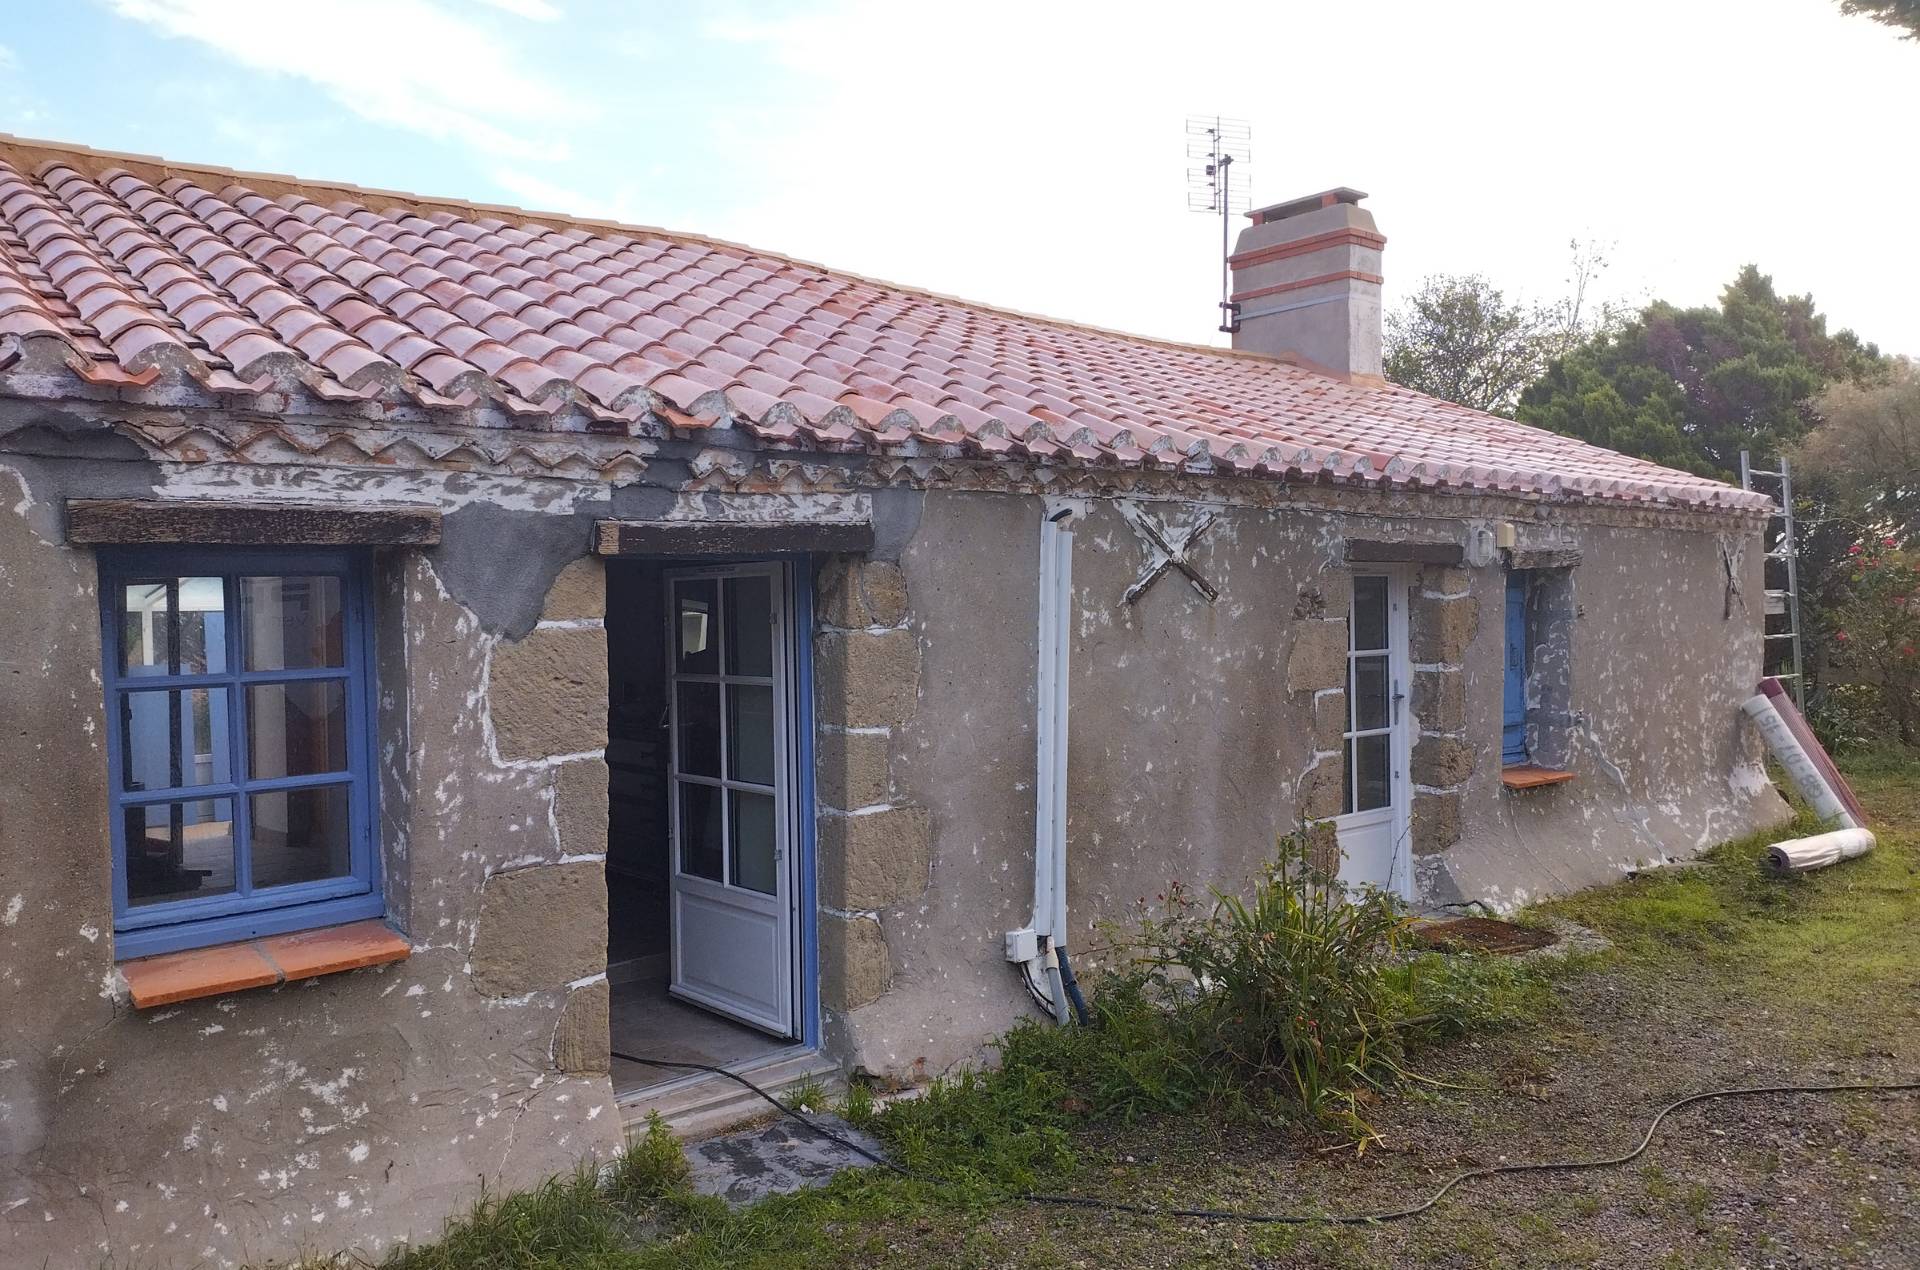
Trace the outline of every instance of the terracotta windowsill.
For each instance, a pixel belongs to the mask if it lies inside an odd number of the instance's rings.
[[[1538,788],[1574,780],[1574,773],[1566,770],[1552,769],[1530,764],[1506,766],[1501,771],[1501,779],[1506,788],[1518,791]]]
[[[134,1006],[142,1009],[403,960],[411,954],[408,941],[381,921],[376,919],[137,959],[121,963],[119,969],[129,986]]]

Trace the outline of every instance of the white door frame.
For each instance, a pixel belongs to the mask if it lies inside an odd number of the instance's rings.
[[[787,565],[778,561],[669,568],[662,573],[666,618],[665,652],[669,726],[670,990],[672,995],[783,1038],[798,1037],[799,839],[795,810],[794,655]],[[752,576],[768,578],[772,621],[770,676],[755,676],[727,672],[725,579]],[[728,771],[728,685],[771,686],[774,716],[773,785],[735,779]],[[774,796],[775,892],[771,895],[733,884],[731,801],[728,790]],[[680,684],[717,683],[720,776],[682,772]],[[721,880],[684,871],[681,844],[682,790],[691,784],[719,788]],[[683,673],[678,666],[679,631],[676,583],[714,579],[715,672]],[[764,956],[766,977],[757,974]]]
[[[1349,839],[1377,844],[1377,833],[1389,833],[1392,847],[1386,889],[1406,900],[1414,899],[1411,845],[1411,692],[1412,672],[1409,643],[1409,612],[1412,571],[1405,565],[1384,564],[1353,567],[1349,572],[1348,667],[1355,657],[1352,600],[1353,581],[1361,577],[1384,577],[1387,581],[1388,609],[1389,806],[1383,808],[1343,814],[1334,821],[1345,852]],[[1342,750],[1345,786],[1343,803],[1358,801],[1358,776],[1349,739],[1343,735]],[[1354,733],[1356,703],[1351,668],[1346,679],[1347,725],[1343,733]]]

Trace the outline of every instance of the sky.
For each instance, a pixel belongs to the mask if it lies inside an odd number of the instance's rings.
[[[608,0],[0,0],[0,131],[197,162],[613,219],[730,239],[874,277],[1089,324],[1198,343],[1218,342],[1219,222],[1187,210],[1186,118],[1219,113],[1251,124],[1254,206],[1344,184],[1363,190],[1384,234],[1388,304],[1432,273],[1483,273],[1514,295],[1548,301],[1562,293],[1573,240],[1599,244],[1610,261],[1601,289],[1629,302],[1707,303],[1749,261],[1885,350],[1920,355],[1920,43],[1839,11],[1833,0],[1621,0],[1556,5],[1533,0],[1094,4],[1034,0],[613,3]]]

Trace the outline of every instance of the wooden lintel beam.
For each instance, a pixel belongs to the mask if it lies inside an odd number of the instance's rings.
[[[870,522],[841,520],[768,522],[633,520],[603,520],[596,523],[595,552],[604,556],[655,555],[707,556],[772,554],[802,552],[833,553],[863,553],[871,550],[875,535]]]
[[[1346,542],[1346,560],[1355,563],[1414,563],[1458,566],[1464,562],[1464,548],[1456,543],[1436,542],[1389,541],[1348,538]]]
[[[83,545],[181,544],[251,546],[431,546],[440,543],[442,513],[432,507],[380,505],[355,506],[179,500],[68,499],[66,503],[67,541]]]

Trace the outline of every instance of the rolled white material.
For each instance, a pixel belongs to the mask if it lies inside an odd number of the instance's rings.
[[[1757,694],[1743,703],[1743,711],[1752,718],[1771,752],[1780,763],[1797,791],[1823,823],[1838,825],[1846,829],[1856,829],[1860,827],[1793,734],[1787,723],[1765,694]]]
[[[1775,871],[1781,873],[1802,872],[1820,868],[1863,855],[1874,848],[1876,840],[1870,829],[1849,828],[1777,843],[1768,849],[1768,864]]]

